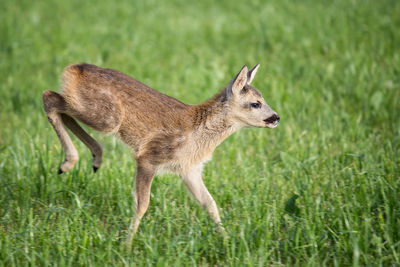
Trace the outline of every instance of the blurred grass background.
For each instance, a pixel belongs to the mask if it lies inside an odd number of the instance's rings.
[[[400,104],[400,2],[387,0],[288,1],[164,1],[17,1],[1,1],[0,19],[0,264],[6,266],[41,265],[45,266],[152,265],[254,266],[279,265],[368,265],[395,266],[400,264],[400,151]],[[230,239],[221,239],[206,215],[189,196],[178,178],[171,175],[157,177],[153,183],[151,206],[143,220],[131,251],[125,251],[123,244],[129,220],[133,213],[133,199],[130,191],[134,174],[134,163],[129,149],[111,137],[91,132],[104,146],[104,162],[99,173],[92,175],[90,151],[74,138],[81,159],[71,172],[58,177],[56,173],[64,153],[42,109],[41,92],[47,89],[58,90],[63,67],[74,62],[85,62],[122,71],[158,90],[189,104],[196,104],[210,97],[229,82],[244,63],[250,67],[261,61],[261,67],[254,82],[266,100],[281,116],[280,126],[273,130],[259,129],[243,130],[233,135],[218,148],[205,170],[204,180],[219,206]]]

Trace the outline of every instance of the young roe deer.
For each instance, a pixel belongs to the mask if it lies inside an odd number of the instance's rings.
[[[164,170],[176,173],[181,176],[188,189],[208,213],[221,231],[223,229],[217,206],[202,180],[202,171],[204,163],[210,159],[213,151],[224,139],[239,129],[245,127],[262,127],[275,128],[281,118],[267,104],[258,90],[250,85],[259,67],[259,63],[249,71],[245,65],[232,81],[219,93],[210,99],[198,105],[188,105],[161,93],[118,71],[87,64],[69,65],[64,71],[61,94],[48,90],[43,92],[44,109],[65,151],[65,161],[60,165],[59,173],[68,172],[78,160],[78,154],[66,130],[65,125],[90,149],[93,155],[92,164],[95,172],[102,164],[102,149],[100,144],[81,128],[75,119],[103,133],[114,133],[124,142],[133,148],[137,165],[135,184],[135,205],[136,213],[131,220],[127,241],[129,245],[149,204],[151,184],[154,176],[158,171]]]

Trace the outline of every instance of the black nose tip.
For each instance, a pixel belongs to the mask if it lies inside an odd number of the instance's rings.
[[[267,123],[275,123],[276,121],[279,122],[280,120],[280,116],[276,114],[273,115],[267,119],[263,120]]]

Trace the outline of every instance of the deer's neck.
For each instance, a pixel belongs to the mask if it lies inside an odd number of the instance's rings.
[[[240,124],[235,123],[230,116],[224,97],[223,92],[222,92],[205,102],[193,107],[194,108],[193,117],[194,130],[192,136],[198,149],[207,153],[212,153],[212,152],[220,143],[237,130],[241,128]]]

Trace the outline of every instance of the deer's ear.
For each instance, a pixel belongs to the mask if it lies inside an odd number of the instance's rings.
[[[233,94],[235,95],[239,95],[240,92],[246,84],[248,79],[247,77],[248,69],[246,65],[244,65],[240,71],[236,76],[231,83],[231,89]]]
[[[247,84],[250,84],[254,78],[257,72],[260,65],[260,63],[259,63],[256,65],[248,71],[247,76]]]

